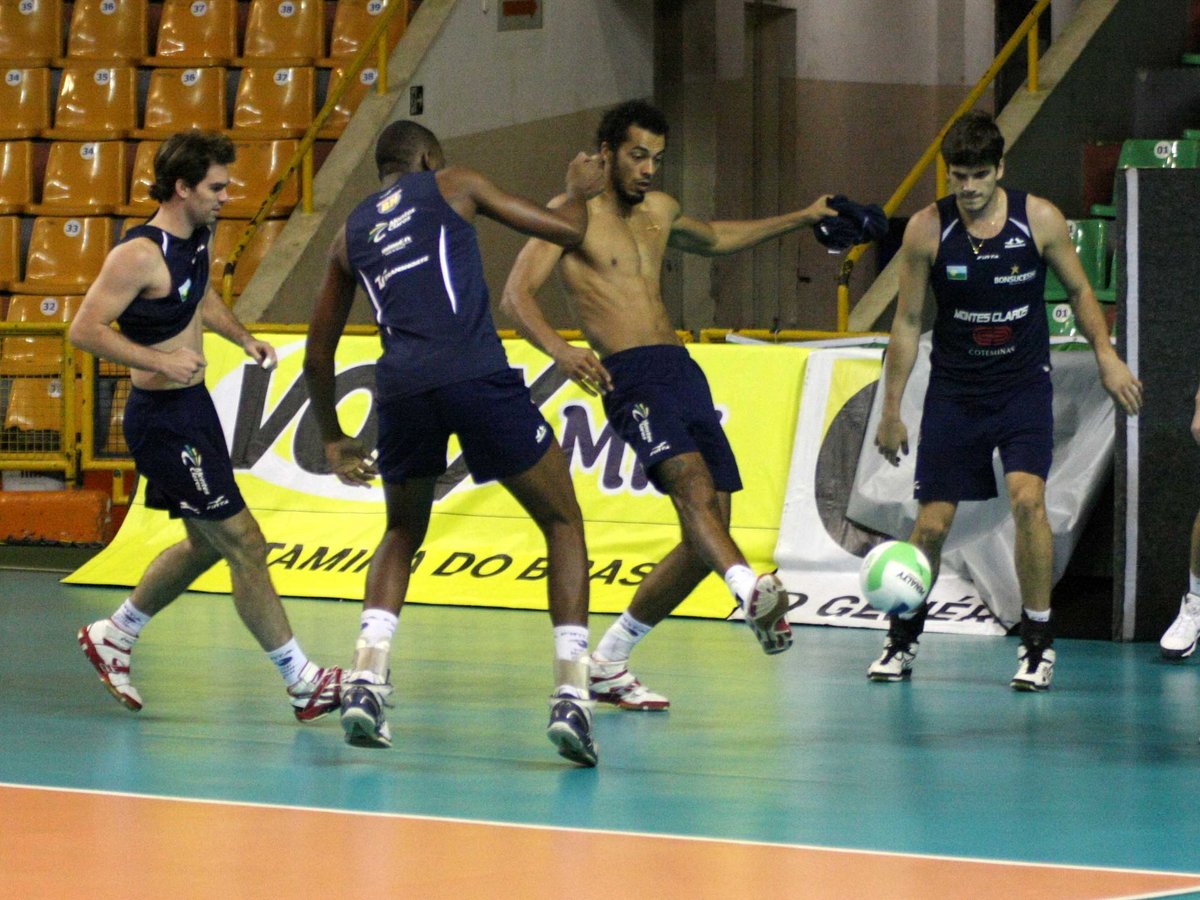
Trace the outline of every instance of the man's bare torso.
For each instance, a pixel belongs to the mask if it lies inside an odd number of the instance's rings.
[[[586,236],[581,245],[563,255],[560,270],[590,344],[600,357],[635,347],[681,343],[670,322],[661,297],[660,279],[663,259],[676,209],[673,199],[660,192],[651,192],[624,216],[611,198],[603,195],[588,202],[589,220]]]

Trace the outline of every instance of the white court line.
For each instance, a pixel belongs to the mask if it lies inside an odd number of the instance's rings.
[[[949,855],[837,847],[806,844],[687,835],[551,825],[540,825],[481,819],[402,813],[352,810],[246,801],[237,801],[131,792],[0,782],[0,788],[67,793],[222,806],[304,812],[353,817],[364,817],[483,826],[527,830],[686,841],[703,843],[784,848],[844,854],[859,854],[881,857],[897,857],[938,861],[1114,873],[1169,876],[1200,879],[1200,872],[1127,868],[1018,860],[992,859]],[[1188,888],[1178,891],[1137,895],[1111,900],[1139,900],[1145,898],[1173,896],[1200,888],[1199,883],[1196,888]]]

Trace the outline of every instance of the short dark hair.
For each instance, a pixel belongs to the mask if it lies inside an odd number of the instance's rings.
[[[973,166],[986,165],[999,166],[1004,154],[1005,141],[991,114],[981,110],[971,110],[955,120],[947,131],[941,143],[941,155],[948,166]]]
[[[236,159],[236,151],[232,141],[225,135],[215,132],[194,129],[172,135],[163,142],[156,153],[154,161],[154,181],[149,190],[150,197],[161,204],[174,197],[177,181],[182,180],[190,187],[195,187],[204,179],[211,165],[229,165]]]
[[[666,138],[668,134],[668,124],[665,116],[660,109],[643,100],[629,100],[607,111],[602,118],[597,133],[597,147],[607,144],[610,149],[614,151],[627,139],[629,128],[634,125]]]
[[[440,143],[434,133],[424,126],[410,120],[398,120],[389,124],[378,137],[375,148],[375,162],[380,177],[396,172],[408,173],[415,170],[421,154],[426,151],[441,151]]]

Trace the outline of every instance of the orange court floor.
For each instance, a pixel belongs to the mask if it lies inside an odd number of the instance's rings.
[[[336,719],[301,726],[292,716],[279,678],[238,620],[229,596],[188,593],[154,619],[135,650],[133,673],[146,707],[131,714],[106,694],[75,643],[77,627],[113,611],[125,591],[61,585],[59,572],[0,570],[6,652],[0,658],[0,897],[587,898],[1120,898],[1200,895],[1200,666],[1160,662],[1155,645],[1060,640],[1055,688],[1043,695],[1014,694],[1006,685],[1016,665],[1016,639],[938,635],[924,637],[911,684],[868,683],[864,671],[882,643],[879,631],[801,627],[789,653],[767,658],[742,624],[668,619],[636,649],[633,667],[644,683],[672,698],[666,713],[597,712],[600,767],[580,770],[559,758],[545,736],[552,653],[548,619],[541,613],[413,605],[405,609],[393,651],[392,750],[363,750],[345,746]],[[347,661],[358,625],[357,603],[285,600],[295,632],[310,656],[322,663]],[[613,617],[593,617],[594,638]]]

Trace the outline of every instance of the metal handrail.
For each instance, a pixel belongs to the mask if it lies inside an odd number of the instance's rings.
[[[290,176],[301,166],[301,210],[307,214],[313,213],[313,169],[312,148],[320,131],[349,86],[365,66],[372,53],[376,54],[379,74],[375,85],[376,93],[383,95],[388,91],[387,66],[389,50],[385,36],[392,19],[402,11],[404,25],[400,37],[407,31],[410,0],[389,0],[389,4],[344,73],[342,79],[329,91],[324,104],[305,133],[290,161],[259,207],[230,253],[224,267],[221,290],[223,300],[227,306],[232,305],[233,274],[238,260],[267,216],[285,187]]]
[[[1030,93],[1039,91],[1038,20],[1052,0],[1039,0],[994,59],[992,64],[943,126],[883,207],[888,218],[893,214],[932,162],[937,159],[936,193],[939,198],[946,191],[946,175],[944,163],[939,154],[940,144],[951,124],[974,105],[1023,41],[1027,41],[1028,72],[1027,77],[1027,89]],[[855,264],[865,254],[869,244],[860,244],[851,249],[843,262],[838,280],[837,303],[837,321],[840,332],[847,329],[850,309],[849,298],[849,283]]]

